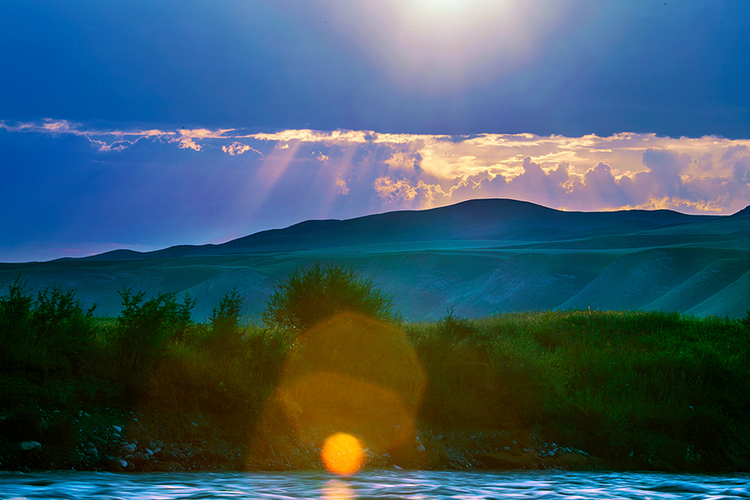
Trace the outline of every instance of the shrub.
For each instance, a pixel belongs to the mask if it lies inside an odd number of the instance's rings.
[[[400,321],[400,314],[393,309],[392,296],[375,287],[372,277],[364,279],[358,276],[353,268],[334,264],[329,264],[324,267],[317,263],[308,269],[296,270],[288,276],[285,282],[277,282],[262,314],[263,321],[269,326],[294,329],[306,329],[340,312],[347,311],[360,313],[373,318],[388,322]]]
[[[180,341],[184,338],[189,326],[193,324],[191,313],[191,311],[196,302],[186,290],[184,299],[182,304],[177,305],[174,315],[174,326],[172,336],[173,340]]]
[[[467,319],[455,314],[453,306],[447,310],[445,315],[437,321],[437,325],[439,326],[440,332],[443,338],[453,344],[460,342],[468,338],[475,336],[477,332]]]
[[[746,310],[746,317],[740,320],[742,325],[749,329],[750,329],[750,310]]]
[[[39,292],[36,301],[32,319],[37,338],[44,343],[56,354],[61,354],[70,360],[74,364],[78,362],[82,354],[90,348],[95,335],[95,325],[93,319],[93,314],[96,304],[84,311],[81,301],[75,298],[75,290],[63,292],[59,285]]]
[[[182,306],[177,305],[174,293],[165,293],[144,301],[145,292],[141,291],[133,295],[128,287],[119,292],[122,299],[123,310],[117,319],[116,344],[122,367],[137,373],[141,372],[151,364],[165,343],[182,335],[187,325],[190,321],[190,312],[193,302],[187,294]]]
[[[213,308],[210,320],[212,331],[212,337],[220,342],[224,342],[239,338],[241,334],[240,321],[240,311],[244,300],[237,291],[235,286],[232,291],[225,294],[217,305]]]
[[[27,282],[22,282],[19,275],[8,287],[7,295],[0,297],[0,337],[4,345],[0,352],[0,360],[3,368],[17,364],[22,351],[34,344],[33,333],[31,327],[33,296],[25,290]]]
[[[85,311],[80,300],[75,299],[75,291],[63,292],[59,285],[39,291],[35,301],[31,292],[26,290],[26,282],[22,282],[19,277],[9,285],[7,296],[0,297],[0,336],[3,340],[4,348],[0,356],[4,367],[38,368],[42,370],[77,367],[84,353],[92,347],[95,334],[93,315],[96,305]]]

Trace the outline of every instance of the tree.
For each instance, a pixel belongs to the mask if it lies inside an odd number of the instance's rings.
[[[388,322],[400,322],[401,316],[394,308],[391,295],[384,292],[375,286],[372,278],[361,278],[355,272],[354,268],[330,263],[324,267],[317,261],[313,267],[297,269],[288,276],[285,282],[277,282],[262,314],[263,321],[270,326],[294,329],[306,329],[323,320],[343,311],[355,312]]]
[[[240,322],[240,313],[244,298],[240,297],[239,293],[235,286],[232,291],[225,294],[217,305],[213,308],[210,320],[214,338],[224,341],[239,338],[241,333]]]

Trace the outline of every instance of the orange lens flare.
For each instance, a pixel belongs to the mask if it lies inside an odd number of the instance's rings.
[[[322,459],[325,466],[330,472],[340,475],[352,475],[359,471],[363,464],[363,450],[361,445],[355,437],[349,434],[339,432],[332,435],[326,439],[322,448]]]

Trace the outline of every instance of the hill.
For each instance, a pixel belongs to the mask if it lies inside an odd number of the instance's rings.
[[[514,311],[575,308],[678,311],[699,315],[742,316],[750,305],[750,212],[746,209],[731,216],[688,215],[672,211],[565,212],[519,201],[504,199],[483,199],[422,211],[397,211],[345,220],[311,220],[281,229],[260,232],[219,245],[178,246],[147,253],[119,250],[81,259],[63,259],[42,263],[0,264],[0,286],[9,283],[20,274],[35,291],[57,283],[65,289],[74,288],[85,304],[98,303],[97,314],[117,315],[121,309],[118,292],[125,286],[148,293],[189,291],[197,301],[193,316],[205,319],[221,296],[235,286],[245,298],[244,313],[253,318],[262,310],[276,280],[283,280],[291,270],[322,260],[351,264],[394,295],[394,301],[407,320],[436,319],[452,306],[457,314],[474,317]]]

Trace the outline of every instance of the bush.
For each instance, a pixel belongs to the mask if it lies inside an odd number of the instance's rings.
[[[469,338],[476,336],[477,332],[467,319],[455,314],[453,306],[447,310],[445,315],[436,322],[443,338],[453,344],[455,344]]]
[[[741,319],[740,321],[743,326],[750,329],[750,310],[746,310],[746,314],[745,318]]]
[[[309,269],[294,270],[283,283],[277,282],[262,314],[263,321],[269,326],[294,329],[306,329],[340,312],[346,311],[358,313],[387,322],[400,322],[400,314],[394,310],[391,295],[387,294],[375,286],[371,277],[366,279],[357,276],[353,268],[334,264],[329,264],[324,267],[317,263]]]
[[[213,308],[210,320],[212,331],[212,337],[220,342],[226,342],[237,339],[241,336],[240,319],[240,311],[244,300],[237,291],[235,286],[232,291],[225,294],[217,305]]]
[[[26,289],[27,282],[22,282],[19,275],[9,286],[7,294],[0,298],[0,339],[2,339],[3,347],[0,352],[1,367],[7,367],[16,365],[22,356],[22,352],[35,344],[31,327],[32,321],[33,297]]]
[[[131,293],[130,289],[125,288],[119,293],[122,298],[123,310],[117,320],[116,344],[122,367],[137,373],[141,372],[151,364],[165,344],[182,336],[187,326],[190,322],[190,310],[194,302],[186,295],[185,301],[181,307],[176,302],[174,293],[165,293],[144,301],[145,292],[141,291],[135,294]]]
[[[92,317],[97,304],[84,311],[81,301],[75,298],[75,291],[63,292],[59,285],[39,292],[33,313],[32,320],[37,338],[48,346],[52,352],[63,355],[71,361],[75,366],[83,354],[91,347],[95,334],[95,325]]]
[[[63,292],[59,285],[39,291],[35,301],[32,293],[26,290],[26,282],[22,282],[18,276],[9,286],[7,295],[0,298],[0,337],[3,341],[3,348],[0,358],[4,367],[38,368],[43,370],[78,367],[85,352],[92,347],[95,335],[93,313],[96,305],[84,311],[81,301],[75,298],[75,291]]]

